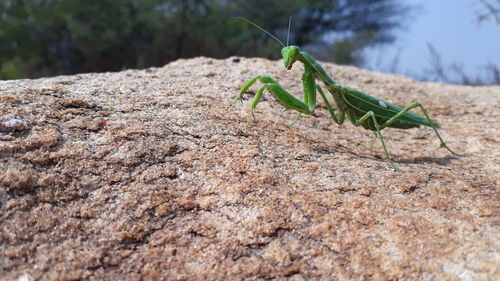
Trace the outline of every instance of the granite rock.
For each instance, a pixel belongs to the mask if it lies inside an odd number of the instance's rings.
[[[240,104],[225,108],[246,81],[258,74],[269,75],[293,93],[301,93],[301,65],[287,71],[280,62],[254,58],[231,58],[220,60],[201,58],[174,61],[161,68],[0,82],[0,279],[5,280],[420,280],[500,280],[500,86],[476,87],[417,82],[405,77],[324,63],[325,70],[340,83],[399,105],[420,101],[440,125],[443,137],[451,148],[469,157],[459,158],[442,149],[432,130],[421,128],[406,130],[388,129],[383,131],[389,151],[404,173],[394,172],[384,158],[380,143],[368,149],[373,133],[347,123],[339,127],[330,117],[322,101],[313,115],[304,117],[292,128],[282,125],[294,119],[295,113],[285,109],[266,92],[255,112],[255,121],[247,126],[247,109],[258,86],[253,86]]]

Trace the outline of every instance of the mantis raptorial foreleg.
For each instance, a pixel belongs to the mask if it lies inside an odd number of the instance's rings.
[[[235,98],[232,103],[233,104],[241,99],[242,95],[257,81],[263,82],[263,84],[254,97],[251,104],[251,109],[249,117],[249,122],[253,116],[253,112],[255,108],[260,101],[261,96],[266,89],[284,106],[289,109],[297,111],[303,114],[311,114],[314,112],[316,105],[316,96],[315,92],[316,88],[314,80],[309,81],[309,80],[304,79],[304,101],[301,101],[284,89],[276,82],[271,78],[267,76],[262,76],[260,75],[253,78],[246,83]],[[298,116],[294,122],[294,123],[301,117]]]

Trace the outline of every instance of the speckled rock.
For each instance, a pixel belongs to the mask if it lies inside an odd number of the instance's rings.
[[[404,77],[324,63],[326,71],[341,83],[400,105],[419,100],[442,127],[441,132],[450,147],[470,156],[458,159],[441,148],[432,130],[421,128],[406,130],[383,130],[390,153],[406,173],[395,173],[385,160],[379,143],[368,149],[372,133],[346,123],[342,127],[335,124],[322,103],[313,116],[305,116],[292,129],[281,125],[294,119],[295,112],[286,111],[266,92],[255,113],[256,120],[247,127],[245,109],[257,87],[253,87],[242,103],[226,109],[230,100],[247,80],[258,74],[270,75],[293,93],[301,93],[301,66],[286,71],[280,62],[261,59],[231,58],[224,60],[198,58],[176,61],[161,68],[0,82],[0,279],[5,280],[316,280],[500,280],[500,274],[500,117],[500,87],[471,87],[418,82]]]

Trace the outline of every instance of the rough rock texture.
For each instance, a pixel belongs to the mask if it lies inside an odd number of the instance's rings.
[[[293,93],[301,93],[301,66],[297,64],[291,71],[285,70],[281,62],[258,59],[232,58],[224,60],[198,58],[173,62],[161,68],[0,82],[0,275],[2,280],[236,280],[240,279],[339,280],[499,280],[500,274],[500,147],[500,87],[469,87],[416,82],[408,78],[323,63],[328,73],[341,83],[400,105],[420,100],[440,125],[443,137],[451,148],[471,156],[458,159],[439,147],[439,142],[430,129],[384,130],[390,152],[405,173],[394,172],[383,156],[380,144],[367,149],[373,134],[351,124],[335,125],[322,102],[313,116],[305,116],[295,127],[287,128],[281,123],[291,121],[296,113],[284,110],[267,92],[257,108],[255,122],[247,127],[245,109],[253,94],[245,94],[244,104],[224,109],[245,81],[257,74],[270,75]]]

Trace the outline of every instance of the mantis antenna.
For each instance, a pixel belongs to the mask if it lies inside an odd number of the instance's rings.
[[[284,48],[285,46],[281,40],[280,40],[275,36],[263,28],[254,23],[247,19],[243,17],[237,17],[235,18],[241,19],[252,25],[257,28],[264,32],[280,43]]]
[[[291,15],[289,18],[288,32],[287,35],[287,48],[289,45],[289,39],[291,24]]]

